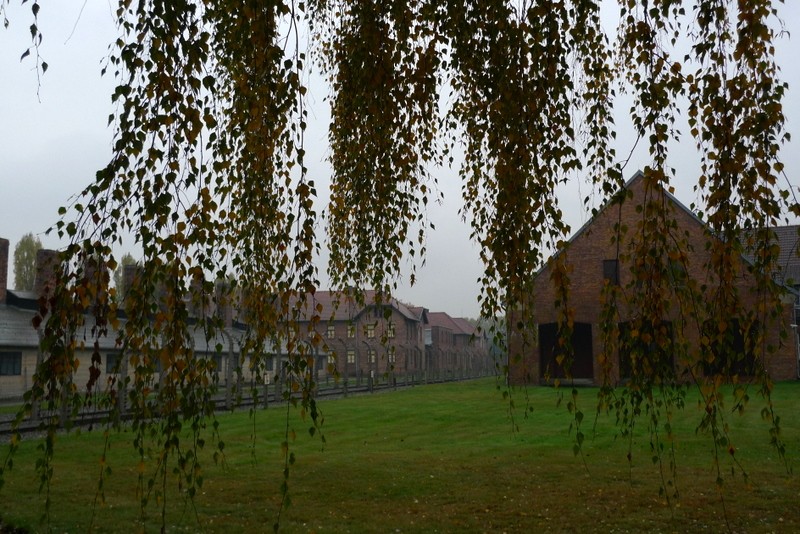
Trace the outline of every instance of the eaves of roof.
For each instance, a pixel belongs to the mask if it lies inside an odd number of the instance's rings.
[[[798,257],[798,248],[800,244],[799,226],[773,227],[781,250],[778,262],[783,270],[781,279],[777,283],[791,292],[798,293],[797,289],[786,283],[791,279],[796,284],[800,284],[800,257]],[[617,197],[622,191],[630,189],[636,182],[644,179],[644,173],[639,169],[608,202],[604,204],[601,208],[568,239],[567,244],[571,243],[588,230],[600,214],[613,205],[618,203]],[[712,232],[706,223],[702,220],[690,209],[663,187],[661,189],[664,194],[671,202],[692,219],[704,230],[710,233]],[[534,274],[534,278],[538,277],[567,247],[559,250]],[[752,259],[743,253],[742,259],[749,264],[753,264]]]

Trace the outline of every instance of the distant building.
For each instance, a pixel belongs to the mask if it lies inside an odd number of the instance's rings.
[[[475,334],[472,325],[465,320],[453,319],[442,313],[436,314],[447,326],[436,326],[439,338],[435,344],[430,339],[430,314],[426,308],[410,306],[395,299],[383,299],[376,291],[363,291],[360,302],[353,292],[318,291],[305,296],[305,304],[301,306],[297,331],[306,346],[301,349],[313,360],[313,374],[318,382],[332,378],[334,374],[344,379],[394,381],[401,377],[412,382],[429,379],[475,376],[492,369],[484,338]],[[192,342],[191,357],[213,362],[214,380],[230,398],[232,390],[266,386],[274,381],[287,379],[284,364],[290,356],[285,340],[276,343],[258,355],[263,363],[256,371],[252,365],[252,358],[243,347],[249,332],[247,311],[239,304],[240,294],[214,308],[209,299],[204,305],[187,299],[186,305],[190,317],[188,327]],[[39,347],[40,330],[32,326],[39,307],[39,298],[51,290],[54,281],[57,253],[53,251],[41,251],[37,261],[37,280],[34,292],[15,291],[7,288],[9,240],[0,239],[0,398],[20,398],[30,386],[38,365],[48,359]],[[135,371],[127,365],[132,351],[122,352],[119,341],[120,333],[109,326],[108,332],[97,340],[100,361],[98,386],[101,390],[112,381],[118,389],[124,389],[124,379]],[[78,364],[72,378],[79,390],[89,382],[94,339],[90,331],[95,319],[87,316],[83,327],[76,331],[76,339],[88,341],[86,349],[79,347],[74,354]],[[128,294],[137,283],[138,265],[124,266],[122,294]],[[194,319],[205,314],[214,314],[221,319],[222,327],[209,334]],[[125,328],[126,319],[123,313],[119,318],[119,329]],[[156,369],[159,376],[165,371],[157,360]],[[290,301],[290,308],[298,305],[299,299]]]
[[[443,312],[428,312],[429,325],[426,334],[426,352],[427,358],[431,363],[432,368],[438,371],[453,372],[465,374],[476,373],[489,374],[495,365],[489,354],[485,333],[479,332],[473,324],[464,318],[454,318]]]

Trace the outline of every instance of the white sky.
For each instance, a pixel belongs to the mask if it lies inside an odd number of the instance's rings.
[[[11,26],[4,31],[0,26],[0,236],[10,240],[10,257],[21,235],[31,231],[38,234],[45,248],[59,248],[67,244],[54,234],[44,236],[44,231],[57,220],[57,209],[92,181],[95,171],[105,165],[109,156],[112,130],[106,126],[108,114],[112,111],[110,96],[114,83],[112,76],[100,77],[101,62],[106,56],[108,44],[116,38],[111,0],[45,2],[42,6],[39,23],[44,35],[41,54],[50,66],[37,92],[37,77],[30,57],[21,63],[19,57],[29,45],[30,3],[20,7],[19,0],[12,0],[8,9]],[[461,185],[455,170],[436,170],[445,203],[430,208],[429,215],[437,230],[428,235],[426,266],[418,271],[415,287],[402,286],[397,296],[406,301],[455,316],[477,317],[478,278],[483,270],[476,245],[469,241],[470,226],[458,217]],[[777,42],[777,56],[790,90],[785,100],[788,129],[795,139],[781,154],[794,189],[800,182],[800,76],[800,40],[800,1],[789,0],[786,5],[776,5],[792,38],[785,37]],[[312,87],[311,104],[317,120],[306,136],[309,167],[313,174],[326,174],[327,141],[324,121],[328,115],[325,94],[316,94]],[[693,141],[688,138],[671,154],[671,164],[677,169],[676,196],[687,205],[698,200],[692,188],[699,170]],[[592,192],[590,186],[576,182],[565,187],[560,199],[567,220],[575,231],[589,218],[580,200]],[[633,146],[632,129],[621,112],[617,116],[619,157],[627,154]],[[625,172],[626,178],[648,163],[645,143],[640,144]],[[326,178],[318,177],[320,202],[327,202]],[[13,269],[9,271],[9,285],[13,287]],[[616,7],[607,11],[615,15]]]

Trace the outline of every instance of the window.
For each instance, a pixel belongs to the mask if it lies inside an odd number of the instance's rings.
[[[727,328],[721,333],[717,321],[707,321],[704,325],[704,333],[710,341],[711,359],[704,362],[704,371],[707,376],[717,375],[734,376],[755,376],[759,369],[759,362],[756,349],[760,326],[757,321],[753,322],[747,330],[737,318],[729,318],[727,322]]]
[[[621,379],[630,379],[636,377],[647,377],[652,378],[659,377],[659,380],[665,381],[673,379],[675,375],[675,366],[673,350],[673,331],[671,321],[662,321],[657,327],[641,321],[619,322],[619,370]]]
[[[585,379],[592,379],[594,375],[594,364],[592,338],[592,329],[590,324],[575,321],[569,339],[570,350],[563,344],[568,331],[560,330],[559,323],[543,323],[538,325],[539,355],[539,377],[547,380],[568,378]]]
[[[115,374],[121,371],[117,368],[119,361],[119,354],[111,353],[106,355],[106,374]]]
[[[352,324],[347,326],[347,337],[350,338],[355,338],[356,329],[354,324],[353,326]]]
[[[368,353],[369,363],[375,363],[376,359],[376,353],[374,349],[369,349]]]
[[[328,325],[327,328],[327,338],[331,339],[335,338],[336,334],[336,332],[335,325]]]
[[[603,260],[603,276],[604,280],[608,280],[610,285],[619,285],[619,269],[618,260],[614,259],[612,260]]]
[[[394,364],[396,361],[396,354],[394,350],[394,348],[393,346],[388,355],[388,362]]]
[[[355,364],[355,351],[353,350],[348,350],[347,353],[347,363],[350,364]]]
[[[677,260],[672,260],[669,262],[670,268],[670,277],[672,281],[674,287],[684,287],[686,284],[687,275],[686,270],[684,264]]]
[[[22,352],[0,352],[0,376],[17,376],[21,375],[21,360]]]
[[[395,324],[391,322],[387,325],[387,337],[390,338],[394,338],[395,336]]]
[[[374,323],[366,325],[366,336],[371,339],[375,337],[375,324]]]
[[[213,372],[214,374],[219,375],[223,368],[223,355],[219,353],[215,353],[213,356],[214,367]]]

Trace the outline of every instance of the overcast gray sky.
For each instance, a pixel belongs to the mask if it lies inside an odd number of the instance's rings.
[[[20,63],[20,55],[29,46],[30,4],[19,7],[19,0],[13,0],[9,8],[10,28],[0,31],[0,236],[10,239],[11,252],[22,234],[36,232],[46,248],[60,248],[66,244],[53,234],[46,236],[43,232],[57,220],[57,207],[68,204],[69,198],[91,182],[96,170],[104,166],[110,153],[111,131],[107,126],[113,77],[100,78],[101,61],[106,57],[108,45],[116,38],[112,2],[101,0],[44,2],[39,21],[44,35],[41,54],[50,66],[37,91],[37,77],[30,58]],[[435,169],[445,201],[430,208],[430,217],[437,230],[429,234],[426,266],[417,272],[418,285],[401,287],[397,297],[435,311],[445,311],[455,316],[477,317],[478,278],[483,270],[476,245],[469,241],[470,226],[456,214],[460,206],[460,184],[456,170]],[[785,37],[777,42],[777,55],[790,89],[785,101],[788,126],[795,139],[781,154],[793,186],[800,184],[800,56],[800,2],[791,0],[778,8],[792,39]],[[323,161],[327,151],[325,120],[328,116],[324,89],[311,90],[311,103],[316,119],[306,137],[311,173],[327,174],[327,168]],[[693,141],[688,138],[671,155],[671,164],[677,169],[676,196],[687,205],[698,200],[692,188],[699,170]],[[589,218],[580,201],[592,191],[588,185],[575,182],[565,187],[559,201],[574,231]],[[627,154],[633,146],[632,130],[623,113],[618,113],[619,139],[618,154]],[[648,163],[645,143],[640,143],[625,171],[627,177]],[[320,188],[320,201],[327,201],[327,189]],[[612,16],[618,11],[612,6],[607,12]],[[9,273],[9,283],[13,286],[13,271]],[[318,184],[326,181],[317,177]]]

